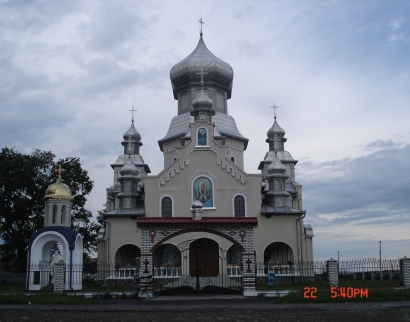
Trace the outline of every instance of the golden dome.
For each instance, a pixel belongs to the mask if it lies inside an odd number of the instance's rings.
[[[47,188],[46,194],[44,198],[46,200],[61,200],[70,201],[73,199],[71,190],[66,184],[59,182],[52,184]]]

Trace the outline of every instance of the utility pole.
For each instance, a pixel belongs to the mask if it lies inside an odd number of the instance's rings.
[[[381,248],[381,241],[379,241],[379,253],[380,269],[380,280],[382,280],[382,263]]]

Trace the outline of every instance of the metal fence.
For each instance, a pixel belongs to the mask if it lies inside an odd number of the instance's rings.
[[[95,290],[97,286],[109,287],[120,290],[123,284],[139,273],[139,268],[135,266],[120,266],[113,263],[86,263],[88,264],[75,266],[65,265],[65,284],[66,290]],[[258,263],[255,267],[255,282],[258,289],[266,286],[296,283],[304,283],[310,281],[327,281],[327,266],[325,261],[309,261],[284,264],[274,263]],[[400,280],[400,269],[399,260],[393,259],[380,260],[376,259],[362,259],[358,260],[344,260],[338,262],[339,281],[361,281]],[[53,283],[53,265],[43,264],[41,265],[31,265],[28,273],[13,273],[0,271],[0,285],[19,285],[32,290],[47,290]],[[166,265],[155,267],[151,273],[156,280],[174,283],[185,276],[184,271],[180,266],[174,266]],[[218,274],[222,275],[229,280],[241,281],[243,274],[243,267],[239,264],[228,264],[221,267]]]
[[[348,260],[340,261],[338,266],[339,272],[339,279],[360,280],[387,280],[400,279],[400,267],[399,260],[395,259],[388,259],[382,260],[369,258],[369,259],[352,260]]]

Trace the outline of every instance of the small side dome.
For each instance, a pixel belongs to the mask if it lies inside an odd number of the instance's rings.
[[[130,139],[134,141],[140,142],[141,140],[141,136],[137,130],[136,130],[134,126],[134,122],[133,121],[130,128],[129,128],[127,132],[125,132],[123,136],[124,140],[126,140]]]
[[[131,162],[131,158],[128,158],[127,162],[123,165],[119,171],[121,176],[121,177],[125,177],[134,176],[134,177],[139,175],[139,171],[137,167],[135,166],[133,162]]]
[[[47,188],[46,193],[44,199],[47,200],[55,200],[72,201],[72,198],[73,199],[71,190],[66,184],[59,182],[52,184]]]
[[[267,169],[267,173],[270,175],[275,174],[283,174],[286,172],[286,168],[282,163],[278,158],[277,158],[276,153],[272,161],[268,167]]]
[[[193,110],[200,111],[201,111],[213,112],[213,116],[215,113],[215,108],[213,107],[213,103],[212,99],[209,98],[203,90],[202,88],[201,91],[197,97],[193,100],[192,104]]]
[[[267,135],[268,138],[273,138],[275,135],[276,134],[278,138],[283,138],[285,134],[285,132],[279,125],[276,120],[276,116],[275,119],[274,123],[270,129],[268,130]]]

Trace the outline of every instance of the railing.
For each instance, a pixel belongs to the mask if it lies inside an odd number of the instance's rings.
[[[71,267],[67,264],[65,268],[65,283],[67,289],[80,289],[83,283],[91,283],[105,285],[121,285],[127,280],[138,274],[139,269],[135,266],[119,266],[112,263],[95,263],[82,266],[80,265]],[[257,285],[263,285],[268,283],[268,277],[274,275],[276,284],[304,282],[311,280],[327,280],[327,267],[326,262],[314,261],[310,262],[281,263],[258,263],[255,267],[255,279]],[[400,280],[400,267],[399,260],[391,259],[381,261],[376,259],[362,259],[360,260],[343,260],[338,263],[339,281],[367,280],[371,281],[388,280]],[[25,288],[36,290],[47,289],[47,286],[53,284],[53,266],[48,264],[31,265],[29,271],[25,273],[16,273],[0,272],[0,285],[21,285]],[[153,269],[152,274],[156,279],[174,281],[181,279],[183,273],[180,266],[160,266]],[[220,274],[225,275],[232,280],[242,279],[243,273],[242,266],[238,264],[227,264]]]
[[[370,259],[352,260],[348,260],[340,261],[338,266],[339,272],[339,278],[343,279],[346,278],[350,278],[354,280],[385,280],[400,279],[400,267],[399,260],[393,259],[387,259],[381,261],[377,259]]]
[[[162,267],[155,267],[153,270],[153,274],[154,278],[160,279],[163,278],[171,278],[169,277],[175,278],[179,278],[181,275],[181,268],[179,267],[164,266]]]

